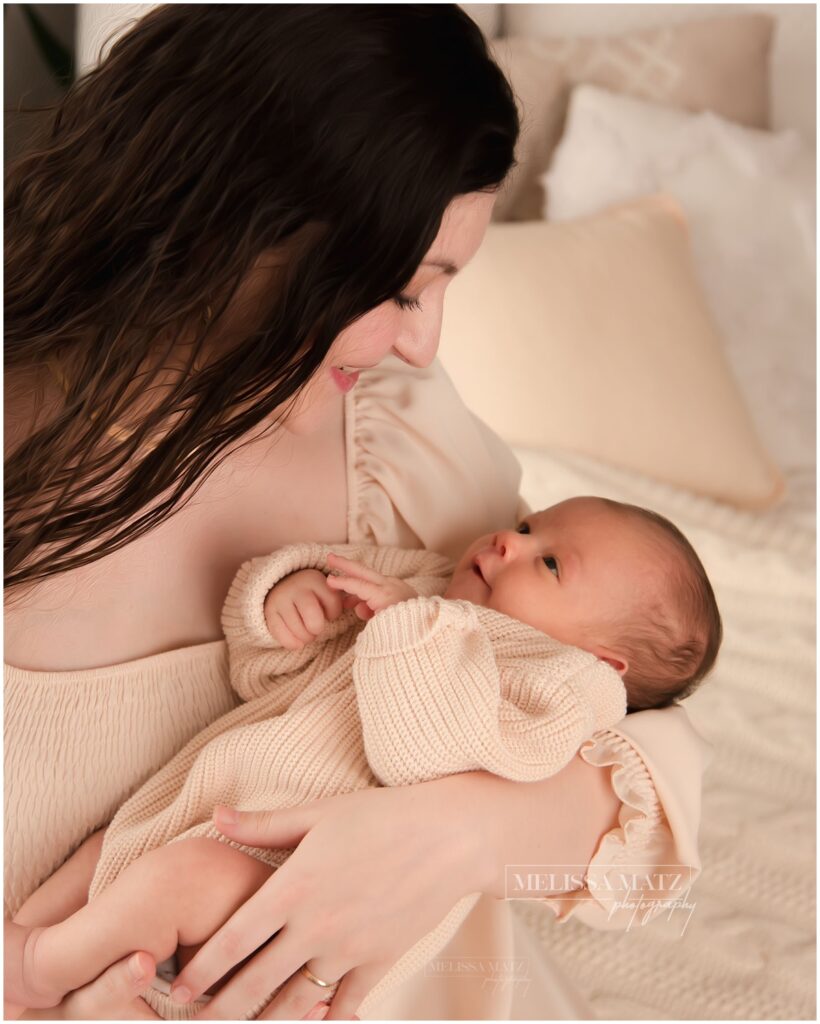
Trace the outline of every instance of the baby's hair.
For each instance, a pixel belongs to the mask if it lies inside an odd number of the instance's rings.
[[[689,541],[675,525],[659,514],[638,506],[601,499],[607,505],[617,511],[634,517],[651,526],[667,552],[670,546],[677,556],[669,570],[666,600],[646,610],[641,621],[626,623],[619,645],[628,660],[628,668],[623,678],[627,690],[628,712],[669,706],[691,695],[715,664],[723,634],[722,623],[713,589],[700,559]]]

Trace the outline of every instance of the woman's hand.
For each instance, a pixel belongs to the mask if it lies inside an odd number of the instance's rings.
[[[233,825],[225,808],[216,810],[215,823],[227,837],[251,846],[298,848],[258,891],[207,941],[174,982],[172,992],[180,1002],[199,996],[231,968],[259,950],[201,1011],[202,1019],[237,1019],[253,1011],[277,986],[284,986],[259,1017],[267,1019],[300,1019],[329,994],[298,971],[305,963],[320,980],[340,981],[325,1019],[350,1019],[375,983],[421,938],[435,927],[463,896],[483,890],[491,868],[472,807],[475,778],[485,773],[470,773],[407,787],[368,789],[316,801],[290,809],[240,814]],[[276,932],[273,942],[258,950]]]
[[[27,1010],[17,1019],[66,1020],[141,1020],[160,1019],[140,996],[149,986],[155,975],[154,959],[146,952],[139,952],[126,959],[114,964],[92,982],[66,995],[58,1006],[47,1010]]]

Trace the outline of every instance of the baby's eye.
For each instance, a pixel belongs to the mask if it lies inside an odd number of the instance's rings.
[[[545,556],[543,560],[548,569],[557,577],[559,576],[559,572],[557,560],[552,556]]]
[[[529,525],[525,522],[523,522],[517,527],[516,532],[523,534],[529,534],[530,530]]]

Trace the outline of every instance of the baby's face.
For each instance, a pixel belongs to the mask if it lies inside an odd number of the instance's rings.
[[[641,523],[614,510],[596,498],[574,498],[526,517],[516,530],[504,530],[478,538],[459,561],[445,596],[462,599],[503,613],[537,629],[559,641],[590,651],[623,673],[628,665],[621,655],[601,643],[601,624],[634,614],[637,620],[648,602],[661,599],[666,563]]]

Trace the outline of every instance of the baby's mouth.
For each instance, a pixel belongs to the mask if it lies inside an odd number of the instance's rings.
[[[472,568],[473,573],[489,588],[489,585],[486,580],[483,574],[477,559],[475,559]]]

